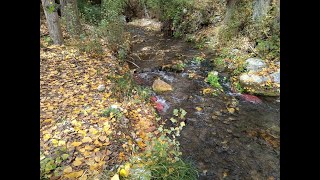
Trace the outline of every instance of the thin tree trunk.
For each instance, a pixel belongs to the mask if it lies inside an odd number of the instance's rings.
[[[223,19],[223,24],[227,24],[229,21],[232,15],[235,8],[235,5],[238,0],[227,0],[226,5],[226,12],[224,20]]]
[[[55,3],[54,0],[41,0],[43,8],[46,17],[49,33],[49,34],[54,43],[55,44],[59,44],[59,45],[63,44],[63,38],[61,28],[59,21],[59,17],[57,12],[56,10],[52,11],[48,9],[50,9],[50,7],[54,7]]]
[[[61,7],[61,11],[62,17],[64,17],[65,18],[68,31],[69,32],[71,36],[78,36],[81,34],[82,30],[82,28],[80,22],[80,17],[77,5],[77,1],[75,0],[60,0]]]
[[[146,5],[146,3],[144,0],[143,3],[144,13],[146,18],[150,18]]]

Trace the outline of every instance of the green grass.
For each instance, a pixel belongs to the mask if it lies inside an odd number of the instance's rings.
[[[194,165],[190,162],[183,161],[180,157],[181,153],[179,150],[179,144],[177,141],[169,139],[167,136],[162,136],[159,138],[154,138],[152,142],[152,149],[147,150],[145,153],[147,158],[144,159],[147,161],[146,169],[151,170],[151,179],[172,180],[194,180],[198,179],[198,172]],[[147,154],[151,155],[151,157],[148,157]]]

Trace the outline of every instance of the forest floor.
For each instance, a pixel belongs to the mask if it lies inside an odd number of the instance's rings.
[[[40,154],[41,166],[44,176],[55,179],[56,178],[85,179],[95,177],[101,177],[102,172],[106,169],[111,168],[111,170],[126,161],[133,153],[134,149],[136,154],[145,149],[147,141],[160,132],[155,131],[157,124],[154,123],[156,118],[155,110],[152,104],[144,100],[138,92],[133,92],[131,98],[127,99],[123,99],[122,94],[117,91],[113,91],[115,84],[109,79],[120,79],[129,70],[127,66],[121,67],[116,59],[107,51],[104,52],[103,59],[93,57],[79,51],[76,47],[48,45],[44,41],[40,51],[40,83],[41,87],[40,92]],[[101,87],[97,87],[103,84],[105,88]],[[47,30],[42,28],[42,33]]]

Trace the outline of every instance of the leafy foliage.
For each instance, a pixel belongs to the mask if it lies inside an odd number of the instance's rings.
[[[215,88],[222,89],[222,87],[219,82],[219,78],[218,75],[213,72],[209,72],[208,75],[207,80],[209,83],[209,84]]]

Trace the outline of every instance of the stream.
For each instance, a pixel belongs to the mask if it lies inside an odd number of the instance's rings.
[[[215,70],[210,60],[214,59],[215,54],[208,51],[202,51],[194,48],[191,43],[188,43],[180,39],[168,38],[164,37],[159,30],[150,30],[151,22],[145,19],[146,23],[128,23],[127,27],[133,38],[132,59],[135,65],[130,64],[130,68],[135,69],[135,79],[140,85],[151,87],[154,80],[158,77],[173,86],[173,91],[157,94],[157,98],[162,100],[165,104],[165,108],[158,114],[164,118],[171,119],[173,110],[181,108],[187,112],[186,117],[186,125],[181,132],[181,136],[177,137],[179,141],[183,159],[192,161],[199,170],[199,180],[218,180],[222,179],[243,180],[273,180],[280,179],[280,104],[279,97],[264,97],[258,96],[261,102],[251,102],[242,98],[241,94],[231,92],[229,83],[222,79],[228,79],[229,75],[225,72],[219,72],[220,82],[225,92],[216,96],[202,94],[202,89],[211,87],[205,80],[209,71]],[[165,70],[160,68],[178,60],[185,62],[186,66],[182,72],[176,72]],[[204,56],[206,60],[200,63],[193,61],[193,57]],[[234,108],[235,112],[227,111],[230,107]],[[193,78],[189,78],[190,73],[194,74]]]

